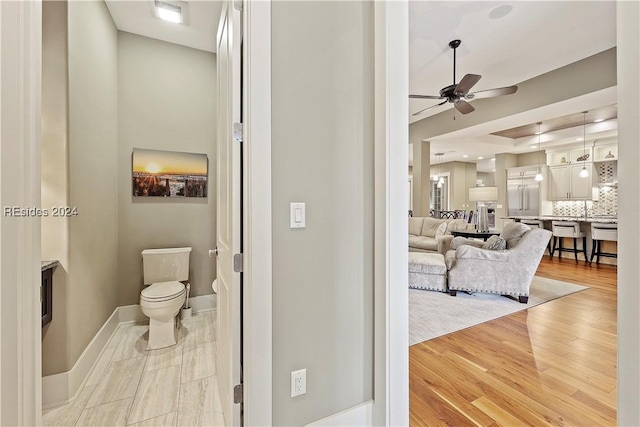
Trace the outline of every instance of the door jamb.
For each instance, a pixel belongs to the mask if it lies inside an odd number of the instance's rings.
[[[408,271],[406,267],[408,260],[408,219],[406,204],[408,198],[406,181],[408,174],[408,105],[409,77],[408,50],[408,2],[404,0],[374,2],[375,90],[374,102],[375,142],[375,208],[374,351],[374,390],[373,425],[409,425],[408,308]]]
[[[2,401],[0,405],[0,425],[41,425],[41,330],[39,292],[41,279],[40,262],[40,220],[38,216],[12,217],[4,215],[4,207],[16,206],[27,208],[40,206],[40,152],[42,21],[41,1],[27,2],[0,2],[1,83],[2,100],[0,119],[1,126],[0,179],[0,200],[3,211],[1,219],[0,280],[0,376]]]
[[[271,195],[271,2],[245,1],[243,7],[243,110],[244,132],[243,155],[243,196],[243,229],[245,266],[243,279],[244,353],[243,369],[244,375],[244,425],[272,425],[272,218]]]

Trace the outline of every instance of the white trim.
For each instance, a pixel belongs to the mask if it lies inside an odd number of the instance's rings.
[[[408,159],[408,102],[408,1],[387,1],[374,3],[375,35],[375,255],[374,360],[374,385],[373,425],[409,425],[408,336],[408,303],[407,236],[408,216],[405,208],[408,197],[406,183]]]
[[[135,305],[121,306],[116,309],[118,313],[118,323],[124,323],[141,322],[149,319],[143,314],[141,308],[139,304],[133,304]]]
[[[332,427],[349,426],[353,427],[360,426],[373,426],[373,401],[369,401],[345,410],[333,415],[309,424],[306,426],[313,427]]]
[[[244,2],[244,81],[243,85],[245,133],[244,154],[244,247],[246,266],[243,279],[244,293],[244,359],[243,364],[245,395],[244,425],[272,425],[272,228],[271,185],[271,2],[248,2]]]
[[[139,304],[117,307],[85,349],[74,365],[69,371],[42,377],[42,400],[43,408],[47,409],[65,404],[75,399],[84,382],[89,378],[93,367],[101,355],[119,324],[148,321],[148,317],[143,314]],[[192,297],[189,300],[194,313],[208,311],[215,309],[215,294]]]
[[[0,425],[39,425],[41,421],[41,317],[39,295],[39,285],[41,281],[40,252],[40,222],[37,217],[15,218],[1,216],[0,280],[0,313],[2,317],[0,332],[0,380],[1,384]],[[41,51],[42,18],[40,1],[26,2],[0,2],[0,33],[1,49],[0,88],[2,95],[2,104],[0,108],[1,135],[0,166],[0,206],[40,207],[40,195]]]
[[[148,317],[143,313],[139,304],[133,304],[135,305],[122,306],[118,307],[118,311],[119,315],[118,320],[119,323],[124,323],[148,321]],[[194,314],[199,312],[212,310],[216,308],[216,294],[209,294],[189,298],[190,305]]]
[[[71,370],[57,374],[46,376],[42,378],[42,399],[43,409],[47,409],[67,403],[75,398],[83,383],[88,378],[92,368],[98,359],[112,335],[120,322],[120,307],[118,307],[106,321],[82,353],[74,365]]]

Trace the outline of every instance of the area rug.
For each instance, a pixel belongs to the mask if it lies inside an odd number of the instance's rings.
[[[447,293],[432,291],[409,289],[409,340],[411,345],[460,330],[519,311],[577,292],[588,289],[588,287],[535,276],[530,289],[530,296],[527,304],[522,304],[515,300],[495,294],[476,293],[470,294],[459,291],[456,297],[452,297]]]

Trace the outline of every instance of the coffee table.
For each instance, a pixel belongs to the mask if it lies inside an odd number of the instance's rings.
[[[491,231],[481,232],[473,230],[455,230],[450,233],[455,237],[459,237],[474,238],[483,239],[485,242],[490,237],[494,235],[498,235],[501,233],[497,231]]]

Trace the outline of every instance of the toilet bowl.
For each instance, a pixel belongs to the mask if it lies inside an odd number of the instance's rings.
[[[140,297],[140,305],[143,313],[150,319],[149,330],[149,336],[147,349],[159,349],[177,344],[177,330],[175,326],[175,317],[184,303],[186,295],[186,291],[185,287],[182,283],[175,281],[155,283],[143,290]]]
[[[188,278],[190,247],[184,248],[152,249],[142,251],[144,284],[150,285],[141,291],[140,300],[140,305],[143,313],[149,317],[149,333],[147,350],[164,348],[177,344],[176,316],[185,302],[186,296],[186,288],[184,284]]]

